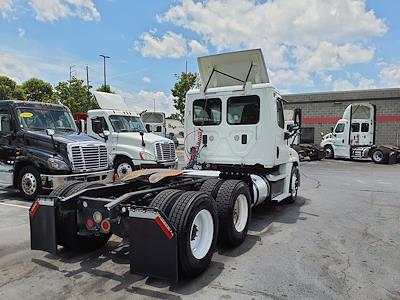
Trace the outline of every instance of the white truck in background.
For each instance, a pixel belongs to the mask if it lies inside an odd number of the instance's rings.
[[[123,99],[120,95],[101,92],[93,92],[101,109],[88,110],[86,122],[83,122],[88,135],[100,140],[105,140],[110,154],[113,161],[113,165],[117,175],[121,178],[130,172],[136,169],[151,168],[177,168],[178,164],[178,159],[175,152],[175,146],[172,141],[164,137],[147,132],[139,116],[129,110]]]
[[[292,136],[287,140],[288,145],[290,145],[299,155],[300,159],[308,158],[313,161],[323,159],[325,156],[325,152],[323,148],[318,145],[314,144],[305,143],[301,143],[301,127],[300,130],[290,135]],[[296,110],[284,110],[285,122],[285,126],[288,131],[290,128],[294,123],[294,117],[296,114]],[[301,116],[301,111],[297,111],[297,114]]]
[[[140,114],[142,121],[146,128],[147,132],[156,134],[163,137],[167,137],[166,134],[166,120],[165,113],[161,112],[151,112],[145,111]]]
[[[343,158],[347,159],[370,158],[377,164],[391,164],[400,161],[400,149],[392,145],[375,145],[376,127],[380,125],[376,121],[376,107],[369,103],[358,103],[356,104],[350,104],[345,110],[341,119],[336,124],[331,133],[324,135],[321,133],[322,137],[322,141],[320,145],[324,148],[326,154],[326,158]]]

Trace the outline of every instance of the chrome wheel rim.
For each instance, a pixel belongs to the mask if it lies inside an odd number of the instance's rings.
[[[247,223],[249,211],[247,199],[245,195],[244,194],[240,194],[236,199],[235,201],[233,215],[233,221],[235,228],[236,232],[242,232],[245,228]]]
[[[326,157],[329,158],[332,156],[332,149],[330,148],[326,148],[325,151]]]
[[[293,172],[291,183],[291,193],[292,197],[295,197],[297,195],[298,189],[298,177],[296,173],[297,172]]]
[[[375,151],[373,154],[373,159],[378,162],[382,161],[383,157],[383,153],[380,151]]]
[[[21,186],[23,191],[25,194],[30,196],[34,194],[36,192],[37,188],[37,181],[35,176],[31,173],[25,173],[22,178],[21,182]]]
[[[117,172],[118,176],[122,178],[124,176],[133,171],[133,170],[130,164],[128,163],[121,163],[117,168]]]
[[[205,257],[209,251],[213,240],[214,232],[214,222],[210,212],[206,209],[202,209],[202,210],[198,212],[193,221],[190,232],[190,248],[193,256],[197,259],[201,259]]]

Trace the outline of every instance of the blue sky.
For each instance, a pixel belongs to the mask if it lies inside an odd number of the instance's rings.
[[[75,76],[84,79],[84,66],[89,65],[90,79],[93,86],[100,86],[103,80],[101,54],[112,56],[107,62],[108,72],[108,81],[116,91],[122,94],[134,110],[151,109],[155,98],[158,110],[172,112],[170,91],[175,79],[174,74],[184,71],[187,60],[189,71],[197,72],[196,56],[249,48],[262,48],[268,65],[271,81],[283,92],[302,92],[400,87],[400,2],[396,0],[341,0],[331,1],[309,0],[277,0],[273,1],[249,0],[168,1],[154,0],[143,1],[99,0],[0,0],[0,74],[9,76],[20,82],[32,77],[39,77],[54,84],[69,78],[69,66],[74,65]]]

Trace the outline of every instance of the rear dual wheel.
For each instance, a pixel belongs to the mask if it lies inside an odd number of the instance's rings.
[[[218,232],[218,217],[215,202],[208,194],[196,191],[189,191],[180,195],[171,208],[169,215],[169,219],[171,223],[177,231],[178,239],[178,250],[180,274],[184,277],[193,277],[203,272],[209,265],[216,247]]]

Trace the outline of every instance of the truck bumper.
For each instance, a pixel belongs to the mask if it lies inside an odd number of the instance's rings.
[[[134,165],[138,167],[139,169],[158,168],[170,168],[177,169],[178,167],[178,159],[177,157],[174,161],[164,162],[147,161],[143,161],[133,160]]]
[[[43,189],[53,189],[68,182],[73,181],[78,181],[89,182],[94,181],[98,182],[107,183],[113,182],[114,170],[105,170],[103,171],[94,172],[88,173],[77,174],[63,175],[55,175],[41,174],[41,177]]]
[[[13,173],[14,169],[13,165],[9,165],[3,164],[5,165],[0,165],[0,187],[4,188],[8,187],[13,186]]]

